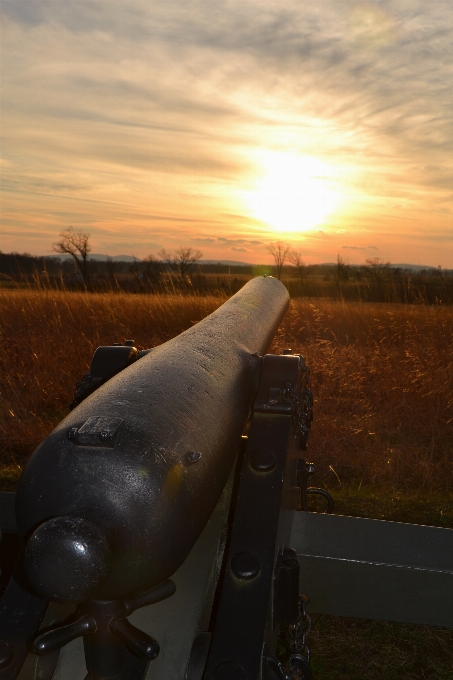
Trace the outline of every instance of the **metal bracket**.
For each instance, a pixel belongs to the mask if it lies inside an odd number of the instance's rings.
[[[77,383],[73,400],[70,405],[70,410],[73,409],[103,384],[136,361],[149,353],[151,349],[139,351],[134,345],[134,340],[126,340],[125,345],[116,344],[109,346],[101,346],[97,348],[93,356],[89,373],[83,375],[81,381]]]
[[[276,629],[280,623],[289,624],[297,619],[298,613],[299,583],[299,577],[300,565],[297,559],[296,551],[291,548],[286,547],[279,550],[275,567],[273,589],[273,629]]]
[[[299,356],[283,356],[267,355],[263,358],[260,382],[254,406],[237,496],[235,513],[213,627],[211,643],[203,680],[236,680],[261,677],[263,643],[267,637],[272,644],[272,612],[272,590],[277,549],[289,543],[289,532],[282,516],[290,507],[297,508],[297,496],[291,493],[294,486],[296,458],[291,445],[299,444],[299,433],[294,429],[304,365]]]

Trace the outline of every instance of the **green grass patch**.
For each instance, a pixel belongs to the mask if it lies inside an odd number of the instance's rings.
[[[370,621],[321,615],[313,615],[313,629],[309,639],[309,644],[312,654],[312,667],[315,680],[378,680],[382,678],[389,680],[451,680],[453,676],[453,630],[447,629],[379,621]]]
[[[313,614],[313,629],[308,641],[312,656],[312,666],[315,680],[377,680],[381,678],[388,680],[453,680],[453,630],[435,627]],[[336,514],[384,520],[453,528],[453,495],[433,493],[419,491],[397,491],[384,487],[374,488],[352,485],[335,490],[329,489],[334,497]],[[311,507],[320,511],[324,509],[321,504],[315,506],[316,498],[311,497]]]
[[[397,491],[384,487],[360,487],[355,484],[335,490],[329,489],[334,499],[336,514],[400,522],[419,524],[449,528],[453,528],[453,493],[432,493],[420,490],[414,491]]]
[[[0,468],[0,492],[15,491],[17,486],[18,481],[22,471],[22,467],[17,465],[11,465],[11,466]]]

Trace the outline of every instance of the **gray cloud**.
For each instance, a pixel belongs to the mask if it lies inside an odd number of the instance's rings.
[[[222,242],[220,243],[235,244],[245,244],[256,245],[260,245],[264,242],[257,240],[253,240],[240,238],[218,237],[217,236],[217,241]]]
[[[365,247],[353,246],[347,246],[343,245],[342,248],[343,249],[355,250],[359,250],[362,251],[367,249]]]
[[[49,3],[42,0],[2,0],[0,12],[2,16],[29,27],[38,25],[44,21],[48,8]]]

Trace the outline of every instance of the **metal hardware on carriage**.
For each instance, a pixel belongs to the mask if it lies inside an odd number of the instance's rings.
[[[73,409],[108,380],[153,350],[149,349],[139,351],[134,345],[134,340],[126,340],[124,344],[116,343],[110,346],[99,346],[94,353],[91,363],[90,372],[82,376],[81,380],[77,382],[74,396],[69,408]]]
[[[332,514],[334,509],[334,502],[330,493],[325,489],[314,487],[308,487],[308,483],[309,477],[313,475],[315,470],[315,467],[313,463],[306,462],[302,457],[297,462],[296,472],[297,478],[297,485],[300,489],[300,509],[304,511],[309,511],[308,499],[307,496],[312,495],[317,495],[323,497],[327,502],[326,514]]]
[[[296,659],[295,650],[291,657],[294,668],[289,669],[291,675],[276,675],[283,667],[272,653],[280,623],[296,625],[299,614],[299,565],[294,552],[289,547],[290,527],[286,525],[288,512],[298,509],[300,490],[296,488],[298,459],[301,445],[306,446],[308,434],[301,428],[310,426],[312,418],[311,408],[312,400],[307,398],[309,372],[302,357],[286,353],[282,356],[267,355],[263,358],[259,385],[253,408],[253,413],[239,483],[234,516],[212,629],[212,635],[202,680],[242,680],[261,677],[267,668],[277,678],[297,677],[294,673],[305,666],[306,673],[299,678],[310,678],[307,658]]]

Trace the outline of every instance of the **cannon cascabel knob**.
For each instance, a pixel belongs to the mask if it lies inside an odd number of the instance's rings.
[[[62,516],[45,521],[31,535],[25,547],[24,558],[24,569],[29,582],[38,594],[50,600],[59,601],[81,602],[93,596],[109,575],[111,552],[107,541],[101,530],[94,524],[84,519]]]

